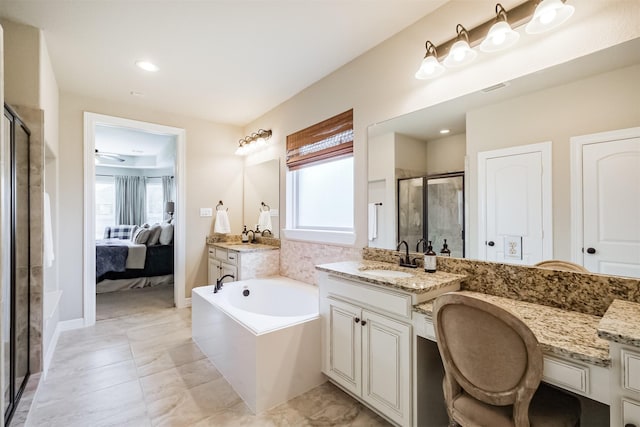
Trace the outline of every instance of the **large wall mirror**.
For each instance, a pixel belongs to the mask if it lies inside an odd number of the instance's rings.
[[[576,179],[572,164],[572,152],[576,137],[611,131],[640,127],[640,81],[640,39],[635,39],[598,52],[431,107],[371,125],[368,130],[368,202],[377,204],[378,227],[368,246],[395,250],[398,242],[405,239],[416,240],[421,234],[401,236],[399,213],[412,209],[411,200],[401,194],[399,183],[411,178],[417,178],[460,171],[464,172],[464,202],[463,206],[465,257],[489,260],[482,252],[484,229],[481,213],[483,203],[479,175],[484,176],[478,162],[481,153],[551,142],[552,173],[545,171],[551,178],[551,206],[547,203],[553,225],[545,230],[533,230],[534,233],[545,234],[552,249],[552,258],[579,263],[594,272],[612,273],[603,268],[597,270],[582,259],[576,242],[583,243],[575,226],[575,193],[572,181]],[[640,209],[640,184],[636,179],[617,189],[619,200],[626,200],[625,204],[608,209]],[[640,225],[631,233],[638,267],[620,275],[636,276],[635,271],[640,271]],[[415,249],[417,241],[408,241],[409,247]],[[442,242],[434,242],[434,248],[437,253]],[[597,191],[585,185],[584,192]],[[426,213],[420,211],[416,216],[426,218]],[[451,194],[452,202],[459,196]],[[453,256],[462,256],[461,250]]]
[[[244,215],[243,222],[249,228],[254,230],[259,223],[265,224],[266,220],[271,223],[271,232],[274,237],[279,237],[279,159],[273,159],[264,162],[246,165],[244,171],[244,190],[243,207]],[[266,228],[261,225],[260,230]]]

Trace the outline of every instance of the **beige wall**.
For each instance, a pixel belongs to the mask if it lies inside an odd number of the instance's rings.
[[[459,134],[428,141],[426,145],[427,147],[427,173],[430,175],[454,172],[464,171],[465,167],[466,134]]]
[[[395,143],[394,147],[395,153],[395,178],[412,177],[421,176],[427,174],[427,145],[425,141],[420,140],[401,134],[395,134]]]
[[[467,112],[467,154],[470,159],[477,159],[477,152],[548,141],[552,142],[554,258],[570,260],[570,138],[576,136],[618,129],[640,126],[640,86],[638,82],[640,66],[633,66],[552,88]],[[467,187],[470,212],[476,212],[478,204],[477,189],[477,160],[469,161],[468,175],[472,184]],[[468,248],[472,258],[477,258],[477,215],[470,214],[470,239]]]
[[[218,200],[222,200],[229,210],[232,232],[240,233],[242,218],[242,176],[243,160],[234,154],[238,139],[242,136],[240,128],[216,124],[202,120],[140,108],[132,105],[119,104],[63,92],[60,98],[60,143],[59,147],[60,177],[60,234],[65,237],[60,241],[60,252],[66,255],[61,259],[59,275],[61,286],[64,290],[62,305],[63,320],[83,317],[82,311],[83,201],[83,115],[85,111],[186,129],[186,217],[177,220],[184,221],[186,229],[186,298],[190,297],[191,287],[207,284],[207,257],[205,237],[213,231],[212,217],[199,217],[199,208],[204,207],[214,208]]]
[[[640,3],[636,0],[611,1],[571,0],[577,11],[567,24],[549,33],[537,36],[523,36],[516,47],[506,52],[494,55],[481,55],[474,64],[459,70],[448,70],[443,76],[431,81],[416,81],[414,74],[424,54],[423,48],[426,38],[436,43],[452,38],[456,23],[472,25],[490,17],[495,5],[494,1],[479,0],[475,1],[452,1],[293,97],[248,125],[245,129],[270,128],[274,130],[274,141],[280,146],[280,156],[284,158],[284,142],[287,135],[348,109],[354,108],[355,206],[356,248],[367,245],[366,220],[367,188],[367,126],[420,109],[558,64],[640,36],[640,28],[637,24],[640,13]],[[281,187],[284,190],[286,168],[282,168]],[[281,212],[285,212],[285,198],[281,197]],[[502,2],[508,8],[518,1]]]
[[[57,83],[49,55],[45,38],[43,32],[39,31],[39,88],[40,88],[38,105],[44,112],[44,132],[45,142],[49,150],[49,157],[57,157],[58,149],[59,103],[59,92]]]
[[[5,101],[12,105],[21,105],[40,109],[40,80],[39,76],[40,68],[40,31],[36,28],[6,20],[0,19],[4,31],[5,65]]]

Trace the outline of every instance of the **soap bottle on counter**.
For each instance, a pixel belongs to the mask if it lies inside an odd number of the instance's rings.
[[[243,230],[241,234],[241,239],[242,243],[248,243],[249,240],[248,233],[246,226],[245,224]]]
[[[444,243],[442,248],[440,252],[440,256],[445,256],[449,257],[451,256],[451,252],[449,248],[448,247],[447,241],[448,240],[444,239]]]
[[[436,273],[436,254],[433,250],[432,243],[430,240],[428,243],[427,250],[424,254],[424,266],[425,272],[432,273]]]

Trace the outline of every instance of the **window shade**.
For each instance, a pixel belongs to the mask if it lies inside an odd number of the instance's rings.
[[[287,156],[286,160],[287,166],[290,170],[294,170],[314,162],[325,160],[353,153],[353,111],[352,109],[292,134],[287,137]]]

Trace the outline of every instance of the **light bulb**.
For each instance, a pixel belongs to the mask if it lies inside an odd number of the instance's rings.
[[[549,9],[545,11],[545,12],[541,14],[539,19],[542,24],[546,25],[553,21],[555,18],[557,14],[555,9]]]

